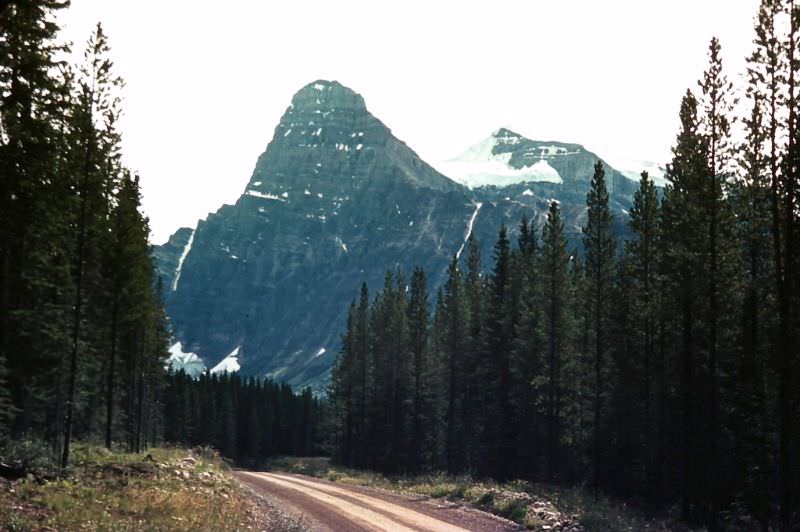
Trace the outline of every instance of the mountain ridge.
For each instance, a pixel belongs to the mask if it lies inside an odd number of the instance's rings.
[[[167,292],[165,299],[176,342],[173,361],[202,359],[207,368],[223,367],[323,391],[346,319],[347,305],[364,281],[373,291],[381,286],[386,271],[424,267],[434,287],[442,283],[451,257],[461,249],[471,229],[477,236],[487,261],[501,224],[507,224],[513,237],[523,215],[540,226],[550,200],[561,200],[568,234],[573,246],[578,246],[585,213],[585,196],[596,156],[577,144],[533,141],[502,127],[492,134],[496,141],[489,154],[517,171],[538,156],[558,173],[559,181],[519,181],[502,186],[490,185],[471,189],[451,179],[424,160],[369,111],[362,96],[338,83],[319,79],[300,88],[280,120],[243,193],[234,204],[222,206],[192,228],[181,228],[153,252]],[[609,167],[612,205],[619,211],[629,206],[636,184]],[[222,363],[235,352],[234,363]],[[566,153],[549,153],[554,146]]]

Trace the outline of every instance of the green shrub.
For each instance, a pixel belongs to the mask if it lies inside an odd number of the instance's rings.
[[[49,445],[42,440],[26,439],[20,440],[10,440],[3,443],[0,449],[0,456],[10,464],[19,465],[28,470],[36,470],[55,471],[57,468],[57,462],[52,450]]]
[[[522,523],[526,517],[527,511],[527,505],[525,501],[521,499],[509,499],[498,508],[498,514],[511,520],[518,523]]]
[[[486,491],[476,500],[477,504],[485,506],[490,506],[494,503],[495,495],[493,491]]]

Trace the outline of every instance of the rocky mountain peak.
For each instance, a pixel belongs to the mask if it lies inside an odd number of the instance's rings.
[[[292,108],[299,110],[310,110],[329,111],[337,109],[345,109],[366,111],[366,106],[363,97],[351,89],[342,85],[338,81],[317,80],[301,88],[292,98]]]
[[[514,145],[520,142],[525,139],[525,137],[509,129],[505,128],[499,128],[492,133],[491,137],[497,140],[497,144],[507,144]]]
[[[343,197],[366,186],[402,180],[423,187],[452,190],[458,186],[426,164],[406,145],[394,137],[389,129],[368,111],[361,95],[335,81],[317,80],[302,87],[295,95],[275,130],[273,139],[259,160],[245,194],[265,198],[276,198],[283,200],[299,196],[327,196],[332,194]]]

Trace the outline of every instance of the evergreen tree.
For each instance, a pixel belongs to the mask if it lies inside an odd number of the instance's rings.
[[[710,441],[709,458],[712,478],[719,480],[721,472],[720,463],[720,419],[721,415],[719,382],[720,350],[725,347],[721,337],[725,333],[724,310],[727,306],[720,307],[720,301],[733,297],[730,287],[723,286],[729,277],[721,269],[729,267],[732,276],[737,269],[731,268],[734,257],[722,257],[724,253],[729,253],[735,245],[729,232],[733,224],[723,218],[730,214],[724,195],[725,182],[730,172],[730,147],[728,139],[730,132],[730,114],[732,110],[730,95],[732,87],[723,74],[719,40],[713,38],[709,48],[709,65],[700,83],[702,94],[703,111],[701,123],[701,134],[705,137],[707,164],[705,195],[705,213],[708,245],[707,260],[708,355],[708,370],[710,381],[709,406]],[[716,519],[724,484],[711,488],[711,506],[712,520]]]
[[[458,259],[454,256],[448,271],[448,277],[437,304],[436,320],[438,337],[437,342],[446,390],[445,423],[445,439],[444,443],[445,465],[449,472],[454,473],[464,470],[467,451],[466,445],[467,437],[462,416],[465,397],[465,384],[468,378],[468,369],[464,363],[463,356],[468,352],[470,339],[469,330],[469,306],[465,296],[462,274],[458,266]]]
[[[684,519],[697,520],[702,502],[701,485],[705,477],[708,455],[702,444],[708,440],[701,425],[702,415],[701,385],[706,376],[703,349],[703,323],[700,318],[708,312],[705,307],[704,260],[706,251],[704,233],[697,228],[705,228],[701,195],[707,188],[707,144],[698,130],[697,100],[688,90],[681,106],[681,128],[673,153],[673,162],[668,168],[669,183],[666,187],[661,219],[665,240],[672,244],[663,250],[664,270],[672,308],[677,309],[671,327],[679,346],[681,411],[682,421],[681,437],[682,441],[681,489]]]
[[[92,255],[105,231],[107,212],[107,199],[118,163],[118,136],[115,125],[119,112],[119,98],[113,94],[122,81],[111,73],[112,63],[108,57],[109,45],[99,23],[88,43],[78,80],[69,146],[70,154],[70,171],[74,177],[73,188],[75,192],[75,243],[73,248],[74,299],[72,310],[71,348],[69,363],[63,448],[61,462],[62,469],[67,467],[72,435],[79,367],[79,353],[85,335],[86,305],[100,277],[98,268],[100,261]]]
[[[387,271],[383,291],[376,297],[371,314],[371,342],[376,384],[374,398],[370,403],[373,410],[371,425],[374,437],[372,441],[376,459],[375,466],[378,470],[386,472],[407,471],[409,467],[410,429],[411,420],[409,414],[413,392],[412,363],[409,345],[409,331],[405,294],[406,284],[401,274],[396,276]]]
[[[511,372],[512,376],[511,405],[514,415],[513,423],[517,430],[515,443],[517,460],[514,471],[531,478],[535,476],[540,456],[541,427],[538,406],[540,399],[540,388],[535,380],[543,373],[542,355],[543,345],[541,334],[541,288],[538,277],[539,257],[535,226],[524,219],[520,226],[519,250],[515,274],[519,279],[519,320],[516,326],[513,349],[511,353]]]
[[[658,226],[659,204],[655,184],[646,171],[642,172],[639,187],[635,194],[629,222],[634,237],[625,243],[625,250],[629,263],[631,296],[630,309],[636,354],[641,369],[640,382],[641,394],[637,401],[642,405],[642,425],[643,480],[650,498],[656,497],[652,490],[658,483],[656,476],[656,446],[655,423],[657,395],[654,385],[655,375],[657,330],[658,318]]]
[[[732,455],[733,467],[743,482],[743,499],[748,509],[765,528],[768,511],[768,486],[767,482],[769,439],[770,429],[767,418],[767,390],[769,374],[768,370],[775,355],[769,332],[776,329],[775,322],[777,311],[772,302],[770,280],[773,276],[771,240],[764,237],[769,234],[769,186],[765,153],[766,133],[763,127],[763,99],[752,86],[747,95],[752,107],[750,118],[745,121],[748,138],[740,150],[740,163],[743,174],[732,187],[731,198],[737,216],[740,246],[744,274],[741,319],[738,344],[740,345],[738,365],[733,371],[735,386],[732,426],[739,436],[734,443]]]
[[[60,169],[63,162],[63,134],[60,126],[64,120],[68,92],[64,77],[56,73],[62,64],[55,58],[66,49],[55,41],[58,27],[54,20],[56,14],[67,2],[49,0],[40,2],[4,2],[0,8],[0,159],[0,320],[0,357],[5,357],[9,373],[15,377],[9,386],[13,403],[21,407],[13,422],[14,432],[34,431],[48,438],[55,450],[58,446],[60,411],[60,364],[63,347],[68,340],[65,323],[69,309],[69,261],[66,253],[69,228],[68,183]]]
[[[329,395],[329,401],[333,425],[333,433],[334,459],[351,467],[355,466],[355,456],[354,417],[357,413],[354,401],[353,387],[357,376],[354,370],[355,357],[356,329],[356,304],[352,302],[349,310],[346,331],[342,338],[342,348],[332,368]]]
[[[514,449],[513,422],[509,393],[511,385],[511,370],[509,357],[514,336],[513,309],[513,298],[511,292],[511,276],[512,261],[510,245],[505,226],[501,226],[497,242],[494,249],[495,264],[488,283],[488,300],[486,310],[486,349],[482,363],[483,377],[480,396],[484,413],[481,440],[481,469],[492,478],[507,478],[511,473],[510,467],[515,461],[513,454]]]
[[[591,333],[594,341],[592,347],[594,363],[593,380],[593,433],[592,454],[593,482],[596,489],[603,473],[601,469],[602,459],[600,455],[602,443],[605,437],[603,415],[605,392],[603,385],[605,379],[606,359],[610,348],[608,338],[610,323],[610,306],[615,258],[615,240],[612,227],[613,220],[608,204],[608,193],[605,182],[605,172],[601,161],[595,164],[590,190],[587,196],[588,217],[587,226],[583,228],[584,237],[583,241],[586,257],[586,273],[588,282],[586,300],[592,316]]]
[[[545,372],[543,376],[545,395],[545,473],[548,478],[555,479],[558,473],[561,434],[563,385],[561,372],[567,353],[569,334],[567,327],[568,289],[568,262],[567,245],[558,202],[551,201],[546,221],[542,231],[542,252],[540,278],[542,294],[542,335],[545,341],[544,360]]]

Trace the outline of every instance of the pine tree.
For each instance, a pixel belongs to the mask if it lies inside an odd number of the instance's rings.
[[[79,352],[85,335],[84,324],[86,317],[85,306],[97,280],[99,260],[92,253],[104,232],[107,213],[107,198],[111,189],[109,171],[114,172],[118,165],[119,151],[118,147],[119,139],[115,126],[119,112],[119,99],[114,92],[121,84],[121,80],[112,74],[108,41],[99,23],[88,43],[78,82],[70,146],[76,205],[74,259],[74,296],[64,435],[64,442],[61,461],[62,469],[67,467],[73,427],[79,367]]]
[[[514,345],[511,355],[511,369],[512,377],[511,404],[514,414],[514,424],[517,428],[515,445],[517,460],[515,472],[524,474],[528,478],[535,478],[540,455],[541,428],[538,410],[540,388],[537,384],[537,380],[543,373],[542,357],[543,345],[540,328],[542,307],[538,271],[540,260],[535,226],[524,219],[520,226],[519,251],[515,275],[519,277],[520,306],[520,319],[516,325]]]
[[[438,347],[446,390],[444,451],[445,455],[445,465],[449,473],[457,473],[464,470],[467,451],[466,445],[468,434],[466,433],[462,416],[468,368],[464,365],[463,356],[468,352],[470,339],[469,330],[469,307],[465,295],[462,274],[458,266],[458,259],[454,256],[448,270],[448,277],[437,304],[436,323]]]
[[[356,413],[353,389],[355,380],[357,376],[354,367],[356,354],[355,350],[356,336],[356,304],[352,302],[349,310],[346,331],[342,338],[342,347],[332,369],[329,396],[329,400],[334,434],[332,435],[334,451],[333,458],[351,467],[355,465],[354,451],[356,446],[354,420]]]
[[[658,483],[656,479],[656,442],[654,417],[655,413],[656,392],[654,388],[655,366],[658,313],[658,278],[657,274],[658,248],[658,226],[659,204],[655,184],[646,171],[642,172],[639,187],[634,196],[634,203],[631,209],[629,223],[634,237],[625,243],[626,253],[630,261],[632,298],[631,316],[634,320],[633,327],[636,333],[638,356],[641,361],[641,403],[643,407],[643,427],[644,483],[649,491],[648,497],[655,498],[653,490]]]
[[[5,2],[0,9],[0,178],[0,357],[5,357],[9,373],[15,377],[9,385],[12,401],[21,408],[13,423],[15,432],[32,431],[49,439],[55,451],[57,447],[60,413],[60,357],[67,338],[65,322],[69,307],[69,260],[65,251],[69,230],[68,184],[62,171],[64,135],[61,130],[68,98],[66,78],[57,74],[62,64],[56,58],[66,50],[55,41],[58,27],[54,20],[56,13],[66,6],[66,2],[46,0],[41,2]]]
[[[567,290],[568,282],[568,262],[567,245],[558,202],[551,201],[546,221],[542,231],[542,252],[540,276],[542,295],[542,335],[545,340],[545,425],[545,469],[548,478],[555,479],[558,473],[561,430],[563,384],[561,372],[565,360],[568,341],[567,318],[566,314],[569,303]]]
[[[509,356],[513,342],[514,330],[511,287],[512,277],[511,273],[512,261],[511,251],[506,228],[502,225],[494,251],[495,264],[488,283],[488,300],[486,308],[486,350],[483,356],[483,380],[479,396],[482,402],[484,422],[481,435],[481,467],[484,473],[494,478],[505,479],[511,474],[510,467],[515,461],[513,454],[513,423],[509,392],[511,385],[511,370]]]
[[[732,104],[730,95],[732,87],[723,73],[719,41],[714,37],[709,47],[709,65],[700,83],[703,108],[700,132],[705,137],[707,163],[704,216],[706,220],[708,247],[707,257],[708,339],[707,343],[710,386],[709,401],[710,446],[709,453],[712,478],[719,480],[721,475],[720,460],[721,416],[719,375],[720,371],[720,352],[726,348],[724,343],[726,303],[731,303],[731,288],[725,284],[736,272],[733,257],[726,257],[735,244],[729,232],[733,224],[725,218],[730,215],[728,202],[724,199],[726,179],[730,174],[730,148],[729,141]],[[711,488],[710,505],[712,520],[716,520],[725,483]]]
[[[439,417],[437,407],[435,379],[436,369],[433,360],[430,342],[429,303],[427,280],[423,270],[417,267],[412,274],[408,305],[409,336],[413,361],[413,396],[410,469],[417,470],[430,467],[436,457],[437,426]]]
[[[698,130],[697,99],[688,90],[681,104],[681,127],[673,153],[673,162],[668,167],[667,177],[670,181],[665,190],[661,223],[665,240],[671,244],[663,250],[663,269],[671,307],[677,310],[673,317],[672,329],[676,337],[668,344],[679,345],[680,389],[682,426],[680,431],[682,441],[681,490],[683,505],[683,517],[688,520],[698,519],[703,495],[700,490],[708,459],[703,444],[707,439],[701,426],[701,383],[705,377],[702,353],[703,325],[701,318],[706,313],[704,293],[705,246],[704,232],[697,229],[706,227],[701,195],[707,188],[708,171],[707,164],[707,144]]]
[[[590,190],[587,196],[588,217],[587,226],[583,228],[584,237],[583,241],[586,257],[586,273],[588,281],[588,291],[586,298],[592,317],[591,329],[594,342],[592,347],[594,362],[592,461],[594,487],[597,488],[602,476],[600,451],[604,437],[603,403],[605,392],[603,385],[609,346],[608,336],[610,324],[610,309],[608,303],[611,299],[616,245],[612,226],[613,220],[608,204],[608,193],[605,182],[605,172],[601,161],[595,164]]]
[[[764,236],[769,234],[769,187],[765,152],[766,134],[763,125],[763,99],[751,84],[748,94],[751,106],[751,116],[745,121],[747,140],[739,150],[741,154],[739,162],[743,174],[731,189],[731,200],[737,215],[740,246],[744,271],[738,366],[732,372],[735,382],[732,427],[739,436],[734,443],[732,455],[733,466],[743,482],[743,499],[748,509],[765,528],[768,512],[768,486],[766,474],[768,470],[769,426],[766,414],[767,404],[768,369],[774,356],[774,350],[767,331],[774,330],[777,310],[772,303],[770,280],[773,278],[771,240]]]
[[[409,414],[413,392],[412,363],[409,345],[409,330],[405,294],[406,284],[402,276],[387,271],[383,291],[376,297],[371,315],[372,356],[375,370],[375,395],[371,402],[374,452],[376,457],[376,469],[385,472],[406,472],[409,467],[410,430],[411,422]]]

